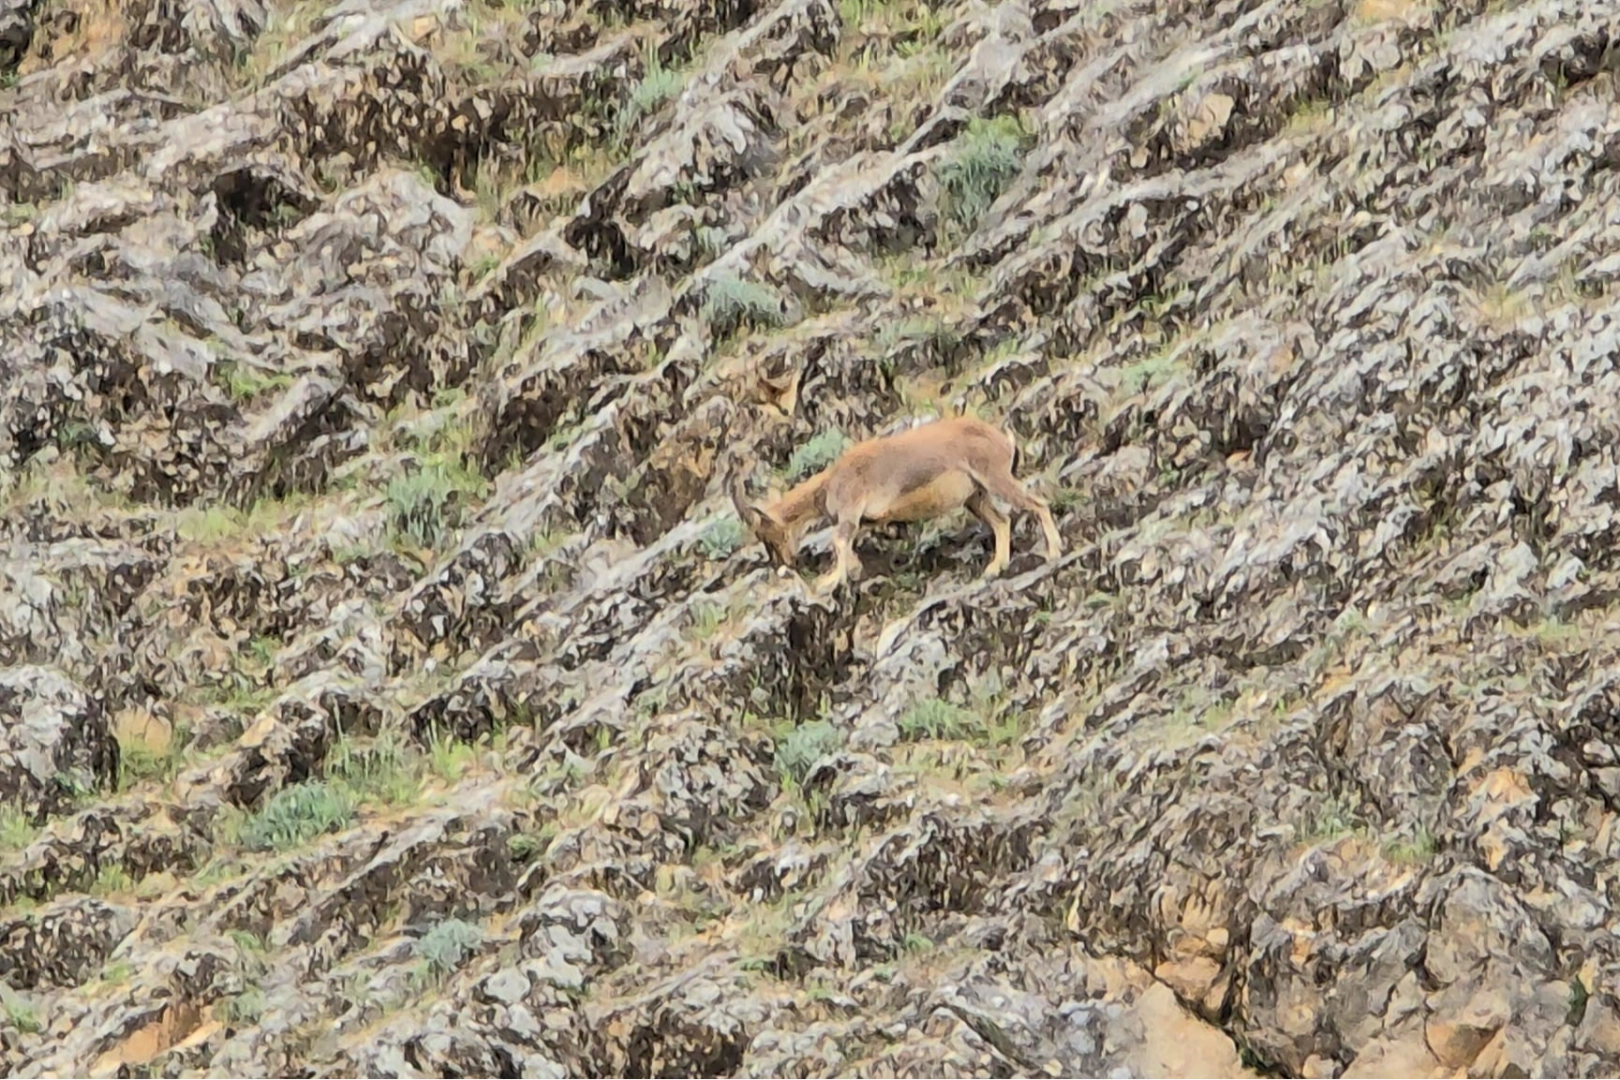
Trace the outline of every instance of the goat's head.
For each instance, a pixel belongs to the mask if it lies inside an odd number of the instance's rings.
[[[733,473],[730,482],[730,493],[732,501],[742,523],[752,536],[763,543],[777,565],[789,568],[795,566],[797,555],[795,537],[792,530],[767,507],[748,498],[740,475]]]

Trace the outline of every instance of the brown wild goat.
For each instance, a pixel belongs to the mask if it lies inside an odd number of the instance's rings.
[[[964,506],[992,530],[996,551],[983,577],[993,577],[1009,564],[1011,533],[1009,519],[991,503],[992,498],[1037,515],[1045,535],[1046,559],[1054,562],[1061,554],[1061,540],[1047,502],[1027,492],[1012,473],[1017,447],[1008,433],[975,418],[963,416],[931,422],[891,435],[868,439],[851,446],[830,466],[766,505],[749,500],[738,473],[732,475],[729,494],[746,529],[765,544],[778,566],[793,567],[803,535],[812,523],[829,520],[835,524],[834,546],[836,565],[814,585],[818,594],[831,591],[862,569],[853,546],[861,522],[914,522],[942,516]]]

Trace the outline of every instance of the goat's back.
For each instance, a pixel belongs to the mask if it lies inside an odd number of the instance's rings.
[[[892,434],[866,439],[849,448],[834,465],[828,477],[828,497],[836,503],[870,493],[880,502],[890,502],[954,472],[982,475],[1010,470],[1015,448],[1009,435],[977,418],[963,416],[935,421]]]

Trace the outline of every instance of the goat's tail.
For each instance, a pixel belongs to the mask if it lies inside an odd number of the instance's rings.
[[[1019,468],[1022,457],[1022,449],[1017,438],[1013,433],[1010,427],[1004,425],[999,429],[1007,441],[1011,451],[1009,470],[1014,476],[1018,476]]]

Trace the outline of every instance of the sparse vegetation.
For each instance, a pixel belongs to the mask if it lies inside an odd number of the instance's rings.
[[[656,51],[649,51],[646,57],[646,67],[642,78],[638,81],[615,119],[615,138],[622,146],[645,117],[657,111],[663,104],[679,95],[687,80],[685,73],[675,69],[666,68],[659,59]]]
[[[791,455],[784,471],[785,478],[791,481],[800,480],[829,466],[853,443],[842,431],[830,430],[818,433],[798,446]]]
[[[209,544],[262,536],[286,525],[307,508],[309,501],[305,496],[282,499],[260,499],[245,512],[222,502],[196,503],[178,512],[174,518],[175,534],[187,541]]]
[[[818,719],[791,726],[778,734],[775,746],[775,763],[779,772],[794,783],[801,783],[815,762],[825,755],[835,752],[843,746],[845,739],[843,731],[827,721]]]
[[[938,698],[931,698],[914,704],[896,721],[902,738],[909,741],[922,740],[963,741],[986,747],[1004,746],[1016,741],[1022,730],[1021,719],[1018,714],[1003,707],[990,695],[981,695],[972,709]]]
[[[293,0],[269,8],[270,20],[251,48],[237,53],[237,72],[239,83],[253,87],[262,86],[273,71],[286,59],[287,53],[313,31],[315,22],[327,9],[323,0]]]
[[[1330,796],[1317,802],[1313,809],[1307,813],[1305,826],[1301,835],[1302,842],[1308,844],[1328,843],[1359,831],[1364,826],[1354,809],[1339,796]]]
[[[962,343],[961,335],[940,316],[914,316],[891,323],[885,323],[879,330],[876,344],[882,352],[888,353],[900,346],[909,343],[917,343],[931,348],[940,355],[948,355]]]
[[[127,960],[118,960],[107,963],[102,967],[99,977],[103,984],[109,986],[120,986],[128,982],[134,973],[134,965]]]
[[[259,986],[250,984],[237,994],[221,1004],[216,1011],[222,1021],[229,1025],[250,1025],[256,1023],[263,1015],[267,1007],[267,1001],[264,991]]]
[[[0,984],[0,1003],[7,1022],[23,1034],[36,1034],[44,1029],[35,1006]]]
[[[1147,393],[1161,386],[1182,367],[1181,349],[1174,347],[1166,347],[1119,369],[1118,380],[1122,394]]]
[[[1392,862],[1403,864],[1418,864],[1425,863],[1432,859],[1436,852],[1436,840],[1427,828],[1419,828],[1412,836],[1394,839],[1386,844],[1384,850],[1385,857]]]
[[[963,739],[979,725],[978,717],[971,711],[938,698],[916,704],[899,719],[898,724],[903,737],[910,739],[926,738],[931,739]]]
[[[30,203],[8,203],[0,207],[0,226],[11,228],[32,221],[37,215],[39,211],[37,205]]]
[[[436,984],[454,973],[482,943],[483,935],[479,928],[458,918],[446,918],[436,923],[415,942],[414,949],[418,962],[417,977],[426,984]]]
[[[445,733],[435,732],[429,742],[428,755],[429,768],[433,774],[447,783],[457,783],[476,760],[477,754],[472,746]]]
[[[23,849],[34,839],[38,832],[31,822],[28,814],[19,807],[5,803],[0,803],[0,851],[14,851]]]
[[[340,740],[327,758],[327,775],[329,782],[340,783],[350,794],[357,805],[375,803],[385,806],[405,805],[414,800],[420,788],[420,777],[413,751],[409,750],[394,735],[378,736],[369,746],[360,747],[348,739]]]
[[[392,530],[396,535],[408,539],[419,547],[437,551],[452,526],[453,510],[466,500],[482,497],[487,487],[484,479],[458,462],[430,455],[414,469],[397,474],[389,482],[386,495]]]
[[[1456,1073],[1620,1072],[1611,975],[1615,690],[1602,660],[1620,610],[1615,538],[1615,48],[1576,0],[1175,5],[833,0],[833,7],[477,1],[402,6],[310,0],[208,6],[25,0],[0,51],[7,188],[0,201],[0,891],[11,952],[0,987],[0,1053],[15,1075],[675,1074],[1166,1073],[1166,1031],[1212,1074],[1372,1074],[1429,1054]],[[1060,512],[1071,548],[996,474],[923,487],[949,452],[986,442],[961,426],[863,494],[779,501],[866,436],[961,414],[1015,434],[1013,477]],[[1474,1053],[1490,973],[1519,969],[1510,1028]],[[1245,976],[1293,966],[1306,992],[1244,1003]],[[771,506],[803,546],[795,573],[769,566],[782,549]],[[1012,565],[978,579],[1003,533],[991,503],[1010,517]],[[848,522],[910,497],[918,521]],[[1039,1037],[1066,996],[1075,1039]],[[1390,999],[1411,1023],[1351,1014]]]
[[[727,618],[728,612],[723,606],[704,603],[695,603],[691,606],[690,613],[692,634],[700,641],[712,637]]]
[[[1021,167],[1023,130],[1016,118],[1003,116],[990,119],[974,118],[956,141],[954,153],[941,164],[939,178],[946,200],[947,211],[957,229],[964,234],[972,232]]]
[[[110,862],[101,867],[89,890],[92,895],[101,896],[114,896],[128,894],[135,888],[135,882],[131,874],[121,864]]]
[[[238,403],[248,403],[262,395],[291,385],[293,381],[292,375],[281,372],[270,372],[251,365],[236,361],[219,361],[214,364],[212,372],[217,383]]]
[[[757,329],[780,326],[784,322],[782,300],[772,288],[734,277],[724,276],[708,283],[699,315],[718,338],[728,337],[744,327]]]
[[[174,777],[183,763],[186,733],[183,729],[171,731],[166,726],[153,721],[152,730],[145,732],[128,731],[119,733],[120,748],[118,789],[122,791],[142,782],[167,782]]]
[[[354,797],[341,786],[318,780],[312,780],[281,789],[240,827],[240,841],[249,849],[287,851],[301,846],[321,835],[346,827],[352,820],[355,809]]]
[[[718,560],[726,558],[740,548],[746,540],[746,530],[742,522],[734,517],[723,517],[712,523],[697,540],[698,547],[705,557],[711,560]]]

